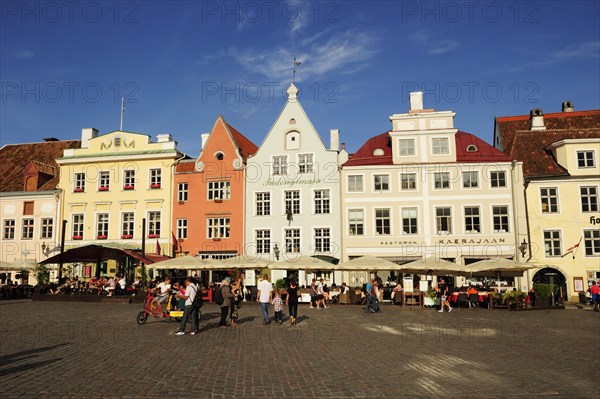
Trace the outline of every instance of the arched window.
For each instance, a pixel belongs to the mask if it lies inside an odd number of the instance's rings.
[[[469,152],[476,152],[478,151],[477,147],[473,144],[469,144],[471,145],[468,145],[466,151]]]

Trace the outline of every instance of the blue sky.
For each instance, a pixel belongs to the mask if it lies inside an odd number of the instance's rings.
[[[557,112],[563,100],[572,100],[577,110],[600,108],[600,3],[596,1],[447,2],[393,1],[272,1],[244,2],[138,1],[54,2],[22,2],[2,1],[0,12],[0,123],[1,143],[29,142],[50,136],[63,139],[78,138],[83,127],[97,127],[101,134],[119,129],[120,96],[126,96],[124,130],[149,134],[172,133],[185,154],[198,155],[201,133],[209,131],[219,114],[259,146],[285,102],[284,91],[292,78],[293,56],[303,63],[296,70],[302,105],[327,144],[330,128],[339,128],[349,150],[354,152],[367,138],[390,129],[389,115],[408,111],[408,93],[417,89],[425,91],[425,107],[456,111],[455,126],[491,142],[494,116],[528,113],[531,108],[541,108],[546,112]]]

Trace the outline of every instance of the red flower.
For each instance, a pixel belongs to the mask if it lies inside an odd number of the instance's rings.
[[[107,186],[102,186],[98,188],[98,191],[108,191],[109,189],[109,187]]]
[[[71,239],[76,240],[82,240],[83,238],[83,236],[75,235],[71,237],[73,238]]]
[[[126,190],[133,190],[134,188],[134,186],[132,185],[127,185],[123,186],[123,189]]]
[[[98,234],[97,239],[107,239],[107,236],[105,235],[99,235]]]
[[[148,238],[158,238],[161,236],[158,234],[150,234],[149,233]]]
[[[161,188],[161,184],[151,184],[150,186],[152,189],[156,189]]]
[[[84,189],[80,187],[76,187],[78,188],[74,188],[73,192],[84,192]]]
[[[133,238],[133,235],[124,234],[120,237],[123,239],[129,239]]]

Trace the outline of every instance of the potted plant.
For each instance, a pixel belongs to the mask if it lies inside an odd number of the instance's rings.
[[[37,285],[39,288],[39,294],[45,294],[50,280],[50,273],[46,265],[42,264],[38,264],[34,270],[34,274],[37,280]]]
[[[549,284],[539,283],[533,284],[533,288],[535,295],[535,307],[550,307],[551,302],[552,290],[552,286]]]

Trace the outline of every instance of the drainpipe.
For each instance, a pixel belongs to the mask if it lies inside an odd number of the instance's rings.
[[[532,247],[531,236],[530,227],[529,216],[528,207],[527,194],[527,190],[529,183],[527,180],[525,180],[523,194],[524,192],[525,214],[526,219],[527,235],[529,255],[525,262],[529,262],[532,258]]]
[[[174,206],[175,200],[174,195],[176,191],[174,175],[175,175],[176,166],[180,163],[181,160],[187,157],[185,153],[180,158],[176,159],[174,163],[171,166],[171,180],[170,205],[170,219],[169,223],[171,231],[171,235],[169,235],[169,242],[171,242],[171,258],[175,258],[176,255],[174,249],[172,241],[173,234],[174,234],[173,230],[174,224],[172,223],[174,220]]]

